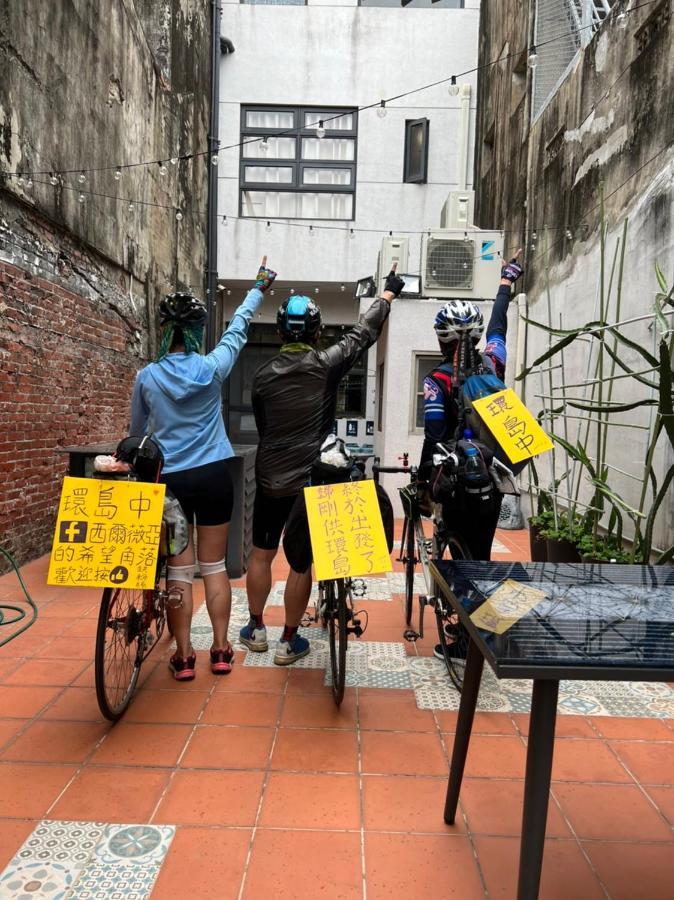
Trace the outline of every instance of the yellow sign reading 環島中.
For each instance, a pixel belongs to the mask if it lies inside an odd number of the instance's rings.
[[[505,452],[512,463],[529,459],[553,448],[553,443],[513,390],[509,388],[473,401],[473,407],[492,433],[497,442]]]
[[[477,628],[493,632],[497,634],[502,634],[506,631],[547,596],[543,590],[507,578],[471,616],[471,620]]]
[[[58,512],[47,581],[51,585],[83,587],[126,587],[134,589],[150,589],[154,587],[166,485],[140,482],[65,477]]]
[[[392,567],[374,483],[371,479],[357,482],[350,482],[311,487],[304,489],[316,576],[320,580],[360,576],[390,571]]]

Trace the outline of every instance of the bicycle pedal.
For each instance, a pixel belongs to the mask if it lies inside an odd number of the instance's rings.
[[[404,631],[403,636],[404,640],[408,642],[416,642],[420,636],[417,632],[412,629],[408,629]]]
[[[357,578],[351,580],[351,591],[353,596],[360,597],[364,596],[367,591],[367,585],[365,580]]]

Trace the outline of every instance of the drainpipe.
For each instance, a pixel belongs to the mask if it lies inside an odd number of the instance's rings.
[[[209,314],[206,329],[206,352],[212,350],[216,343],[217,280],[218,274],[217,243],[218,201],[218,167],[211,164],[211,158],[218,152],[219,138],[219,76],[221,45],[220,28],[221,7],[218,0],[211,0],[211,76],[210,109],[207,164],[208,168],[208,211],[207,234],[206,286]],[[231,48],[223,44],[223,49],[230,53],[234,49],[230,42],[225,39]]]

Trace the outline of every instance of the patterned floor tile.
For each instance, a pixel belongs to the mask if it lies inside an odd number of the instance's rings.
[[[68,896],[68,900],[148,900],[160,869],[160,862],[153,863],[143,866],[129,866],[119,862],[108,864],[92,863],[83,871]]]

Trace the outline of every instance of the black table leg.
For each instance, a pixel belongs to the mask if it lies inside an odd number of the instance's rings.
[[[538,897],[543,856],[553,754],[559,682],[550,680],[535,680],[533,687],[527,754],[518,889],[517,900],[534,900]]]
[[[484,663],[484,658],[471,638],[469,643],[455,737],[454,741],[444,815],[444,819],[447,824],[454,824],[455,817],[472,728]]]

